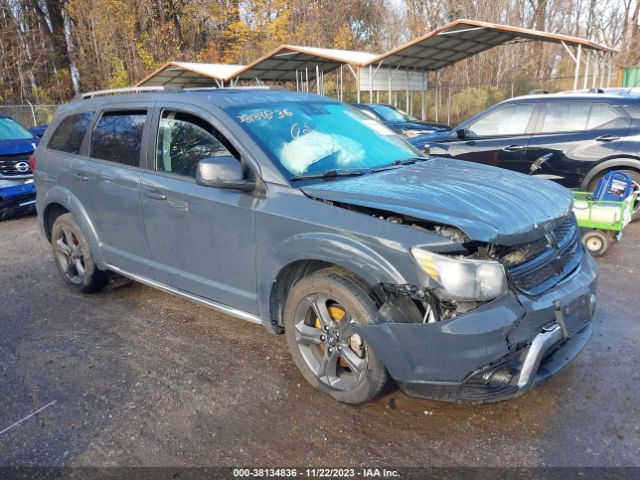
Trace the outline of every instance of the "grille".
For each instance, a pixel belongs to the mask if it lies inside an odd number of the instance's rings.
[[[31,168],[23,172],[18,170],[17,165],[22,162],[28,162],[30,154],[19,154],[17,155],[8,155],[0,156],[0,176],[6,177],[31,175]]]
[[[546,238],[510,249],[506,252],[502,258],[508,269],[509,275],[517,289],[529,295],[538,295],[551,288],[576,269],[582,257],[583,252],[578,229],[574,217],[570,217],[553,231],[551,237],[555,237],[555,243]],[[512,260],[521,259],[517,263]]]

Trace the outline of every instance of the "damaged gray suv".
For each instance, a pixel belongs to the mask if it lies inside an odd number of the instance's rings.
[[[517,396],[559,371],[577,355],[590,337],[598,267],[580,243],[569,191],[554,183],[483,165],[450,159],[425,158],[401,137],[351,107],[321,96],[269,89],[214,89],[159,91],[123,91],[86,94],[60,109],[36,152],[37,207],[41,229],[51,243],[55,262],[66,285],[84,294],[102,289],[112,272],[262,325],[273,334],[284,333],[295,365],[310,384],[336,400],[354,404],[372,400],[394,382],[406,393],[420,397],[475,403],[501,400]]]

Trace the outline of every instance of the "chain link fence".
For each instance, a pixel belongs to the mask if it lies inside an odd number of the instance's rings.
[[[28,128],[40,125],[48,125],[51,121],[58,106],[59,105],[35,104],[27,104],[25,105],[0,105],[0,114],[8,116],[18,121],[23,125]]]

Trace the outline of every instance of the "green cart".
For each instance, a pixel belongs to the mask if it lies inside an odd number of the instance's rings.
[[[573,191],[574,205],[573,209],[579,226],[583,231],[582,241],[586,248],[590,251],[592,255],[598,257],[604,255],[614,241],[619,241],[622,237],[624,228],[630,222],[634,206],[634,202],[638,200],[636,195],[630,195],[623,201],[614,201],[594,200],[593,193],[587,192]]]

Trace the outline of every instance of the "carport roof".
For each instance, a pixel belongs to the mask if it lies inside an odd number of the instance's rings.
[[[580,38],[503,25],[471,20],[460,19],[455,21],[363,63],[366,66],[380,62],[386,67],[406,69],[432,70],[438,70],[489,49],[500,45],[525,41],[541,41],[562,44],[610,53],[618,52],[617,50]]]
[[[324,72],[329,72],[336,69],[345,64],[359,66],[377,57],[377,55],[365,52],[287,45],[282,45],[235,73],[231,78],[244,80],[257,78],[264,81],[281,81],[285,80],[294,81],[296,77],[296,71],[308,72],[309,78],[314,78],[316,65]]]
[[[149,86],[178,85],[186,88],[193,87],[199,87],[215,85],[217,81],[224,81],[243,68],[245,67],[241,65],[215,64],[207,64],[183,62],[168,62],[157,70],[138,83],[136,86]]]

